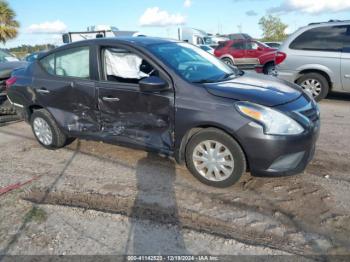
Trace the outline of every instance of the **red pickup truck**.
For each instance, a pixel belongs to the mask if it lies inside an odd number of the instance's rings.
[[[277,50],[268,46],[265,44],[255,40],[247,39],[241,39],[239,40],[230,40],[222,43],[216,48],[215,52],[215,56],[219,58],[223,61],[228,64],[246,68],[253,68],[257,65],[260,65],[259,57],[267,53],[273,52]]]

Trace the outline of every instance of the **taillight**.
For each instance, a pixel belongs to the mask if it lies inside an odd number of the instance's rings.
[[[287,56],[287,54],[282,52],[277,52],[275,58],[275,65],[281,64],[286,58]]]
[[[16,77],[10,77],[9,79],[5,81],[6,87],[6,89],[8,89],[14,84],[16,84],[14,83],[18,80],[17,79]]]

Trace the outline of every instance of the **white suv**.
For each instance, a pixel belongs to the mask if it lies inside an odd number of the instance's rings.
[[[275,61],[278,77],[285,80],[298,84],[311,93],[318,102],[326,97],[329,91],[346,92],[350,93],[350,21],[332,21],[321,23],[314,23],[299,29],[288,38],[282,45],[276,55]]]

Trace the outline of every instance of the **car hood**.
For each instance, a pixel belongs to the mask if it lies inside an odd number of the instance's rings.
[[[247,101],[267,106],[275,106],[287,103],[297,99],[302,95],[302,89],[295,84],[269,76],[245,72],[244,75],[238,77],[224,82],[204,84],[209,92],[214,95],[222,97],[229,98],[240,101]]]

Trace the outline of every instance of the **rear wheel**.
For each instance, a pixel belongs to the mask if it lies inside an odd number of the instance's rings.
[[[275,64],[273,63],[269,63],[265,65],[263,70],[264,74],[269,75],[276,75],[276,73]]]
[[[320,101],[325,98],[328,94],[329,90],[329,84],[326,78],[322,75],[318,73],[307,73],[298,79],[297,82],[305,91],[309,92],[313,96],[316,101]]]
[[[68,142],[72,142],[72,138],[68,138],[60,129],[51,115],[48,111],[44,109],[35,110],[31,117],[31,124],[33,132],[36,138],[41,145],[48,149],[56,149],[64,147]]]
[[[233,60],[230,58],[227,57],[220,59],[225,63],[229,65],[232,65],[233,67],[234,64]]]
[[[186,159],[187,167],[195,177],[203,183],[211,186],[225,188],[223,187],[228,187],[236,183],[244,173],[246,170],[246,161],[245,156],[239,144],[231,137],[223,131],[213,128],[209,128],[201,131],[196,134],[191,138],[186,147]]]

